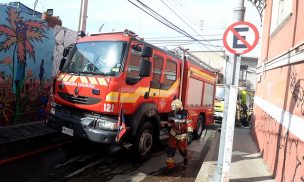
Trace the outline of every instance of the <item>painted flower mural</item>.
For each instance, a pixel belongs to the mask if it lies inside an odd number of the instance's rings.
[[[67,46],[76,41],[77,36],[77,32],[58,26],[50,27],[47,22],[36,16],[33,16],[22,8],[17,8],[14,6],[0,4],[0,127],[15,125],[43,120],[46,116],[45,109],[50,93],[49,91],[52,85],[52,77],[58,72],[58,66],[62,56],[62,50]],[[60,30],[62,36],[56,36]]]
[[[8,16],[7,21],[10,26],[4,25],[0,25],[0,34],[5,35],[6,39],[1,43],[0,47],[0,51],[6,51],[14,45],[14,52],[17,56],[17,62],[14,55],[13,60],[13,68],[14,76],[13,74],[14,82],[14,90],[16,93],[16,88],[15,83],[23,80],[25,75],[26,57],[26,53],[28,53],[35,63],[35,51],[32,42],[37,41],[42,42],[42,37],[46,37],[44,29],[48,27],[44,22],[40,21],[32,20],[28,20],[24,21],[19,12],[14,9],[8,9],[7,12]]]
[[[4,123],[9,121],[8,117],[13,114],[13,112],[12,108],[13,98],[10,98],[4,95],[0,94],[0,118],[4,117],[3,118],[5,119],[1,119],[0,122],[0,126],[5,125],[8,123]]]

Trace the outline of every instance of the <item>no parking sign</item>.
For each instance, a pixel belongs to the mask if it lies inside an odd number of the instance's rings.
[[[244,54],[249,52],[254,49],[254,48],[257,44],[259,39],[259,34],[258,30],[253,24],[248,22],[241,21],[232,24],[226,29],[223,38],[223,43],[226,49],[230,52],[234,54]]]

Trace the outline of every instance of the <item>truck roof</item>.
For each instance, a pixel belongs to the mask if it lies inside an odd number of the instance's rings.
[[[103,33],[91,34],[90,36],[86,36],[79,39],[78,42],[97,41],[105,40],[108,41],[128,41],[135,40],[143,44],[143,45],[147,45],[152,47],[157,50],[174,58],[179,61],[182,61],[182,57],[168,50],[165,50],[161,48],[147,42],[145,42],[143,38],[141,38],[133,32],[127,29],[123,32],[115,32]],[[186,60],[195,65],[204,69],[205,70],[209,71],[210,73],[217,72],[217,70],[209,65],[208,65],[195,56],[184,50],[185,49],[180,48],[180,50],[185,51],[185,54],[187,58]]]

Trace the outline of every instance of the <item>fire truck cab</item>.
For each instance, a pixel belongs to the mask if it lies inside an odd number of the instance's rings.
[[[185,56],[185,51],[182,58],[168,51],[163,50],[145,42],[128,29],[123,32],[100,34],[82,37],[69,51],[68,55],[53,82],[52,98],[50,104],[50,114],[46,124],[68,135],[80,137],[96,142],[109,144],[113,144],[117,135],[118,126],[117,122],[120,111],[122,111],[127,129],[127,136],[125,140],[132,144],[135,151],[142,157],[147,156],[150,152],[152,147],[160,137],[161,131],[161,121],[168,121],[168,114],[171,110],[171,103],[175,98],[180,98],[195,124],[194,138],[199,138],[206,126],[213,124],[214,99],[216,80],[215,72],[199,63],[197,58],[193,56]]]

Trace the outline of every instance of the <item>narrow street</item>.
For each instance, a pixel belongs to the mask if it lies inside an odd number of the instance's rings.
[[[1,0],[0,5],[0,182],[157,182],[259,182],[304,182],[304,22],[304,0],[157,0],[116,0],[112,1],[84,0],[63,1],[59,0]]]
[[[26,158],[0,167],[0,178],[2,182],[11,181],[36,181],[120,181],[164,181],[194,181],[199,171],[201,165],[215,135],[219,125],[214,125],[205,132],[200,140],[193,141],[189,148],[191,152],[191,158],[187,167],[185,168],[182,163],[182,159],[177,151],[176,160],[177,166],[173,173],[166,175],[162,174],[165,166],[166,152],[166,140],[161,141],[155,148],[151,156],[145,161],[139,161],[133,158],[129,151],[120,150],[115,147],[96,144],[80,140],[76,140],[61,147]]]

